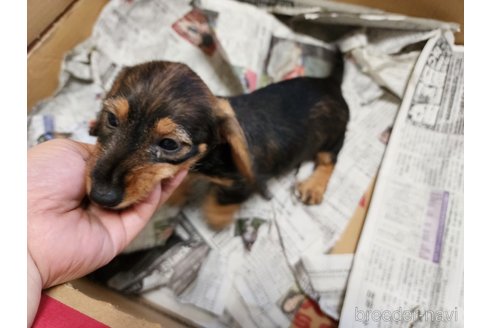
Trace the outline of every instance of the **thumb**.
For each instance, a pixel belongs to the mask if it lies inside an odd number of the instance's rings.
[[[187,170],[183,170],[179,172],[172,178],[171,179],[167,179],[161,182],[161,193],[160,197],[159,206],[163,205],[168,199],[175,190],[182,182],[185,178],[187,176],[188,172]]]
[[[187,174],[187,171],[180,171],[176,176],[157,185],[152,191],[147,198],[135,205],[131,208],[122,213],[121,218],[122,223],[126,232],[126,240],[124,247],[129,244],[144,227],[156,211],[169,197],[172,193],[181,183]]]

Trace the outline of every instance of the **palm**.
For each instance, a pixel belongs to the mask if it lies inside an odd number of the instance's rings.
[[[85,168],[92,146],[65,140],[58,140],[40,145],[28,151],[28,248],[43,278],[43,285],[46,287],[84,275],[107,263],[127,245],[143,227],[162,201],[166,199],[184,175],[182,174],[169,185],[156,187],[146,200],[123,211],[108,211],[91,204],[82,207],[85,194]]]

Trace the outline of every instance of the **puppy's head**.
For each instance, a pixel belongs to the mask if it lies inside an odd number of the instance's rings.
[[[224,142],[230,143],[234,159],[240,171],[251,177],[251,167],[244,135],[228,103],[215,97],[199,77],[184,64],[157,61],[126,68],[119,74],[104,101],[96,123],[91,129],[90,133],[98,137],[95,151],[88,162],[87,177],[87,192],[91,200],[104,207],[119,209],[131,205],[147,196],[156,184],[175,175],[178,171],[189,168],[217,144]]]

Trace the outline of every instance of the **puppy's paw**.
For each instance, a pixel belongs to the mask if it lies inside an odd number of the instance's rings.
[[[221,230],[225,228],[230,225],[233,221],[235,213],[239,209],[240,205],[238,204],[229,204],[225,205],[219,204],[214,196],[210,194],[206,199],[203,205],[203,212],[208,226],[214,230]]]
[[[312,176],[306,180],[302,182],[300,182],[296,185],[297,193],[298,198],[306,205],[314,205],[319,204],[322,202],[324,194],[326,190],[326,185],[317,181]]]

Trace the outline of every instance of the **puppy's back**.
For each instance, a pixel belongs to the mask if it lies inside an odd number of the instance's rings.
[[[229,100],[245,133],[256,168],[257,174],[273,176],[291,169],[303,161],[311,159],[314,154],[329,138],[337,139],[344,132],[348,115],[348,108],[342,95],[338,77],[331,76],[327,78],[314,78],[304,77],[288,80],[273,84],[247,95],[232,97]]]

